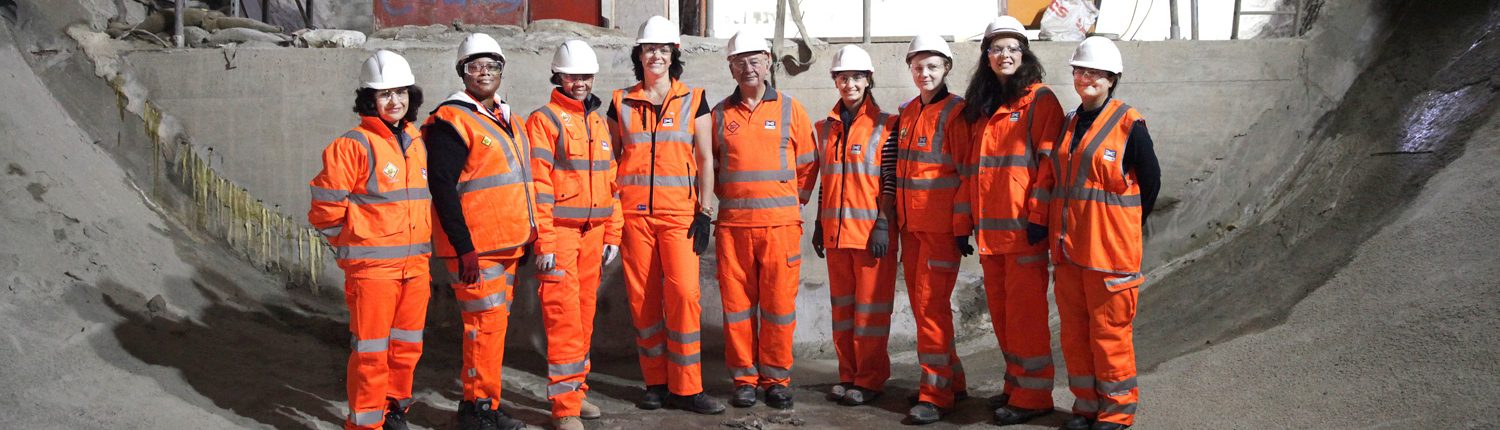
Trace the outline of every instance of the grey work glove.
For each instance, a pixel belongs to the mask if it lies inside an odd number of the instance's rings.
[[[867,248],[873,258],[878,259],[883,258],[889,247],[889,240],[888,221],[884,219],[877,219],[868,239]]]
[[[551,271],[555,266],[555,254],[545,254],[537,256],[534,264],[536,269],[539,273]]]
[[[821,222],[820,220],[815,220],[813,234],[811,241],[812,246],[815,253],[817,255],[821,258],[825,258],[825,252],[823,232]]]

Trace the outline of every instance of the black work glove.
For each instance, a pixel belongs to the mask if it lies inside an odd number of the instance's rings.
[[[821,258],[826,258],[825,253],[824,240],[821,220],[815,220],[813,234],[811,242],[815,254]]]
[[[969,236],[955,236],[955,244],[961,256],[969,256],[973,254],[974,250],[973,246],[969,244]]]
[[[471,285],[477,283],[480,278],[480,268],[476,252],[471,251],[464,254],[459,257],[459,279],[461,284],[466,284]]]
[[[1028,244],[1035,245],[1045,239],[1048,233],[1048,227],[1034,223],[1028,223],[1026,230],[1026,236]]]
[[[889,247],[889,242],[888,221],[884,219],[877,219],[871,232],[867,244],[867,249],[873,258],[878,259],[883,258]]]
[[[700,255],[707,249],[711,232],[711,218],[706,214],[700,213],[695,214],[694,219],[687,232],[687,237],[693,240],[693,250],[695,254]]]

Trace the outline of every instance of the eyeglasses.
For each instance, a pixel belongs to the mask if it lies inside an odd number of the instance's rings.
[[[1095,80],[1109,76],[1109,72],[1102,70],[1079,67],[1074,67],[1071,72],[1075,78],[1084,78],[1092,80]]]
[[[731,67],[740,70],[745,70],[751,68],[758,69],[768,64],[770,62],[759,56],[736,60],[729,60]]]
[[[466,64],[464,69],[467,74],[473,76],[479,75],[486,72],[498,75],[503,71],[503,63],[498,62],[486,61],[484,62],[476,61]]]
[[[395,98],[405,99],[409,98],[409,93],[406,87],[392,89],[380,90],[375,93],[375,98],[382,102],[388,102]]]
[[[868,79],[868,74],[860,72],[858,73],[840,73],[834,76],[834,82],[841,84],[855,82],[866,82]]]
[[[642,46],[642,53],[655,53],[661,55],[671,55],[673,49],[671,45],[654,45],[648,44]]]
[[[1021,46],[1009,46],[991,45],[985,51],[990,55],[995,55],[1003,53],[1008,54],[1023,54],[1025,49]]]
[[[594,77],[594,74],[568,74],[564,73],[559,75],[561,81],[566,82],[591,81]]]

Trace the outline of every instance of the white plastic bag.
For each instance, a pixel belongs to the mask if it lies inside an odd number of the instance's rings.
[[[1040,39],[1056,41],[1081,41],[1086,38],[1098,15],[1098,11],[1090,0],[1053,0],[1046,10],[1041,20]]]

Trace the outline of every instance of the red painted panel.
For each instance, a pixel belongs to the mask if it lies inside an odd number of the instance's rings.
[[[466,24],[497,24],[526,25],[527,0],[374,0],[375,25],[380,28],[407,25],[451,24],[455,19]]]
[[[560,19],[597,26],[601,24],[601,17],[600,0],[543,0],[530,3],[530,14],[533,21],[545,19]]]

